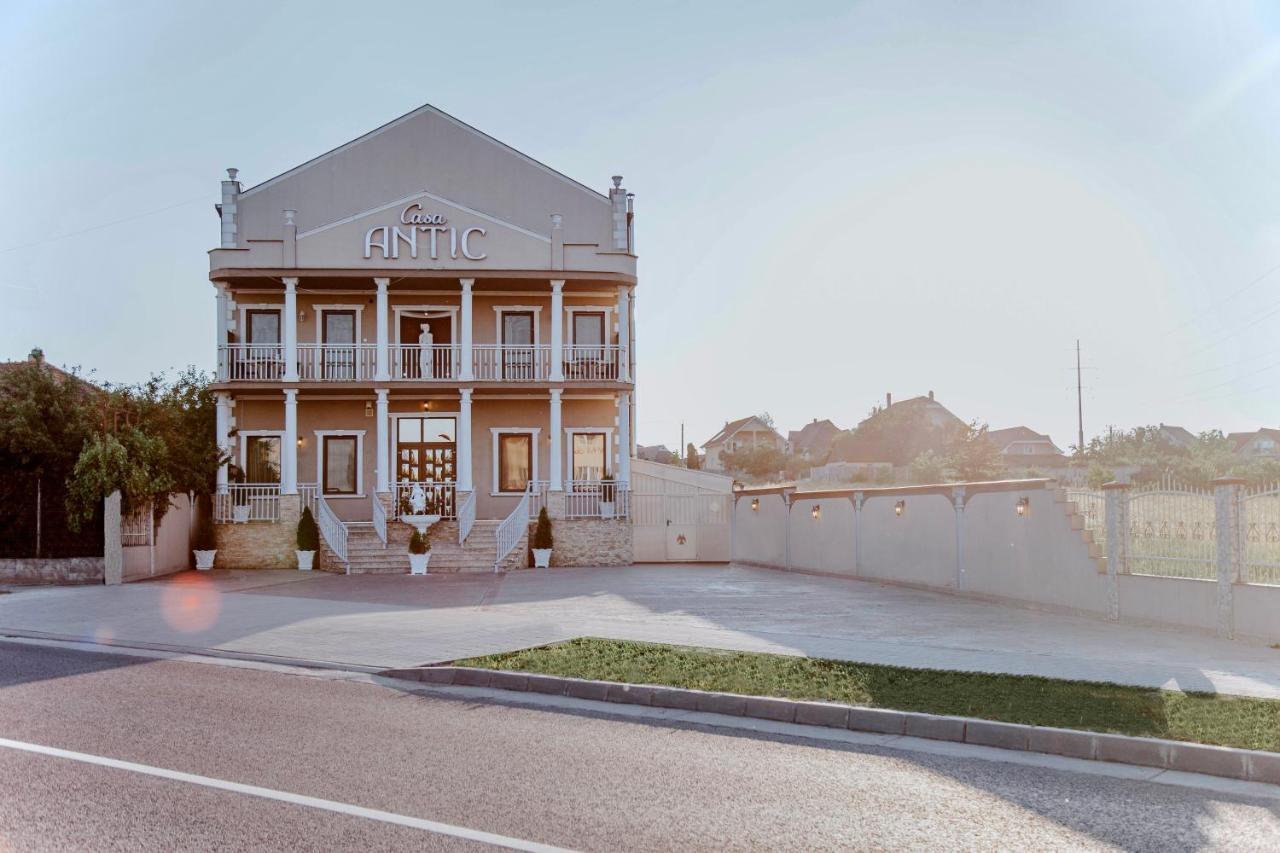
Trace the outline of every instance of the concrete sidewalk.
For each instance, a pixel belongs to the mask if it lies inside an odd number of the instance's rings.
[[[1038,675],[1280,698],[1280,650],[1199,635],[1042,612],[859,581],[792,574],[741,566],[669,566],[522,571],[506,575],[344,576],[290,572],[191,572],[164,580],[124,586],[26,589],[0,597],[0,631],[36,632],[103,642],[143,643],[379,667],[402,667],[518,648],[586,635],[837,658],[873,663]]]

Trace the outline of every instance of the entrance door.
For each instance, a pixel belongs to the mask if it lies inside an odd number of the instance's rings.
[[[350,381],[356,379],[356,315],[355,311],[325,310],[323,314],[322,340],[325,346],[323,360],[324,378],[332,380],[345,380]]]
[[[399,340],[402,348],[392,366],[395,378],[416,379],[449,379],[455,376],[454,354],[450,347],[452,343],[451,316],[444,312],[421,313],[415,312],[402,314],[399,321]],[[426,352],[417,349],[422,341],[422,328],[425,324],[430,332],[433,350]]]
[[[534,374],[534,312],[502,312],[503,378],[510,380],[531,380],[536,378]]]
[[[406,503],[415,483],[422,483],[428,498],[428,513],[452,518],[455,505],[454,494],[456,475],[456,422],[454,417],[416,416],[398,418],[396,444],[397,514],[407,513]]]

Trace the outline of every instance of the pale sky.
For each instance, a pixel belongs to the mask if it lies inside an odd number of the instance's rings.
[[[80,3],[10,0],[0,5],[0,339],[0,358],[20,358],[38,344],[52,362],[94,368],[99,378],[133,382],[160,368],[214,365],[214,315],[206,252],[218,243],[218,180],[231,165],[249,187],[428,102],[600,191],[617,172],[637,197],[638,441],[677,446],[681,422],[699,445],[726,420],[767,410],[784,430],[824,416],[850,428],[890,390],[897,400],[931,391],[961,418],[1048,431],[1063,449],[1075,442],[1074,339],[1084,347],[1086,432],[1158,422],[1237,431],[1280,422],[1280,5],[1260,3],[970,2],[767,3],[368,3],[156,2]]]

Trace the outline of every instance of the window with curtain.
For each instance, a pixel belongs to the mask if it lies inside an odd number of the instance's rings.
[[[576,482],[600,480],[607,472],[606,460],[607,446],[606,433],[575,433],[572,438],[571,459],[572,479]]]
[[[524,492],[532,476],[532,462],[533,442],[531,433],[507,433],[499,436],[498,445],[498,491],[503,492]]]
[[[357,483],[358,445],[356,436],[325,436],[323,442],[323,454],[322,465],[324,494],[357,494]]]
[[[248,436],[246,440],[245,455],[245,478],[248,483],[280,483],[280,438],[276,436]]]

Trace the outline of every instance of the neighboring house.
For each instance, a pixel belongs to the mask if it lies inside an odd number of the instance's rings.
[[[1172,448],[1191,450],[1198,444],[1198,438],[1188,430],[1182,427],[1160,424],[1157,429],[1155,435],[1156,440]]]
[[[790,452],[797,454],[810,461],[818,461],[825,460],[833,441],[843,431],[828,419],[820,420],[815,419],[801,429],[788,432],[787,447]]]
[[[1227,436],[1232,443],[1234,451],[1237,455],[1246,459],[1280,459],[1280,429],[1262,428],[1254,432],[1242,433],[1232,433]]]
[[[852,431],[843,433],[835,439],[831,447],[830,460],[863,463],[887,463],[897,466],[908,465],[924,451],[943,452],[953,436],[965,427],[965,423],[937,401],[931,390],[927,396],[915,397],[895,403],[887,393],[884,408],[878,407]]]
[[[1010,469],[1045,468],[1056,468],[1065,466],[1068,461],[1062,450],[1055,445],[1048,435],[1038,433],[1024,426],[988,431],[987,438],[1000,452],[1005,465]]]
[[[657,445],[653,446],[637,446],[637,458],[668,465],[675,463],[677,459],[676,455],[663,445]]]
[[[722,454],[762,446],[771,447],[780,451],[785,450],[785,440],[775,429],[756,416],[750,416],[726,423],[718,433],[702,445],[704,453],[704,468],[713,471],[723,471],[724,467],[721,461]]]

